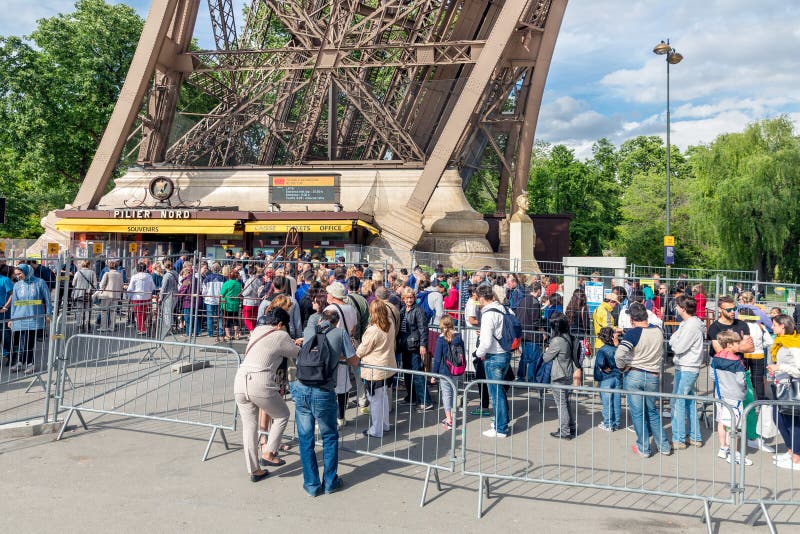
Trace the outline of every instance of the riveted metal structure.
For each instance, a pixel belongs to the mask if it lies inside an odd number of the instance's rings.
[[[248,166],[308,168],[331,167],[415,167],[423,170],[411,196],[398,210],[398,222],[420,219],[445,169],[457,167],[465,186],[490,153],[502,173],[497,208],[503,212],[509,187],[517,194],[525,187],[538,112],[548,68],[567,0],[251,0],[240,15],[233,0],[208,0],[215,50],[193,50],[190,45],[201,0],[153,0],[130,71],[97,153],[74,205],[91,210],[101,197],[120,158],[127,155],[139,165],[208,168]],[[205,110],[188,113],[180,104],[181,88],[188,83],[210,103]],[[384,228],[389,240],[414,246],[423,230],[399,223],[396,229]]]

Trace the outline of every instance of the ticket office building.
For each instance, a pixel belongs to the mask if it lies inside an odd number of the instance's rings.
[[[56,226],[58,230],[71,233],[70,253],[77,257],[91,257],[101,253],[109,257],[126,257],[134,254],[141,255],[146,251],[154,257],[198,251],[205,257],[222,258],[227,249],[239,252],[274,254],[282,248],[291,229],[296,230],[302,250],[331,259],[344,254],[345,244],[366,244],[379,233],[371,216],[358,212],[258,212],[186,209],[171,209],[148,208],[143,209],[95,210],[63,210],[56,213],[60,220]]]

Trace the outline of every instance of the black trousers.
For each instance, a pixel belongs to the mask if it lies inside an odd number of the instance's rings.
[[[17,355],[17,362],[27,365],[34,363],[34,349],[35,343],[39,330],[27,330],[23,331],[13,331],[12,349]]]

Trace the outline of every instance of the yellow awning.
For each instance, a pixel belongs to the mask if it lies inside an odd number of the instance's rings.
[[[353,229],[353,220],[309,220],[305,221],[297,220],[288,220],[284,221],[255,221],[247,222],[245,226],[245,231],[255,233],[287,233],[291,228],[295,228],[297,232],[324,233],[335,233],[348,232]]]
[[[377,228],[370,224],[364,221],[358,219],[357,224],[357,225],[366,229],[372,234],[378,236],[380,235],[380,231]]]
[[[145,220],[94,218],[64,218],[55,223],[58,230],[70,232],[103,232],[126,233],[195,234],[234,234],[238,220],[168,219],[149,219]]]

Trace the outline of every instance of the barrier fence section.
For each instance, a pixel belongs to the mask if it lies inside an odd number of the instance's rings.
[[[59,359],[59,380],[56,393],[57,411],[68,411],[57,438],[61,439],[72,416],[77,415],[83,427],[87,429],[87,423],[82,414],[86,412],[147,419],[207,427],[212,430],[202,458],[206,460],[218,432],[225,446],[229,449],[224,430],[236,430],[237,409],[233,396],[233,385],[240,358],[235,349],[148,339],[125,338],[77,334],[69,338]]]
[[[741,466],[740,475],[742,490],[740,504],[755,504],[758,508],[772,534],[777,532],[767,509],[768,505],[800,506],[800,464],[793,464],[791,449],[800,450],[800,401],[793,402],[769,400],[758,400],[745,407],[741,416],[742,421],[751,421],[749,430],[764,438],[777,436],[776,441],[782,439],[789,449],[786,453],[773,456],[773,462],[760,462],[752,466]],[[746,439],[742,439],[740,455],[744,452],[747,446]],[[758,515],[751,517],[753,522],[757,519]]]
[[[400,464],[420,466],[426,469],[419,506],[424,507],[431,476],[435,479],[438,491],[442,489],[438,471],[454,472],[458,463],[456,452],[456,438],[458,419],[458,391],[459,377],[447,377],[434,373],[364,364],[354,368],[342,365],[336,381],[345,380],[351,385],[347,394],[339,395],[339,449],[356,455],[377,458]],[[300,441],[296,406],[290,402],[290,428],[294,428],[294,435],[285,430],[284,437]],[[319,428],[315,429],[317,444],[323,444]],[[355,385],[364,379],[364,390]],[[259,434],[268,435],[268,431],[262,429]],[[450,421],[451,425],[445,425],[443,421]]]
[[[59,314],[59,304],[63,294],[63,277],[57,275],[64,264],[62,255],[55,263],[55,272],[50,271],[42,272],[42,267],[37,267],[33,270],[47,280],[40,283],[28,284],[17,280],[12,292],[7,295],[7,300],[0,302],[0,380],[0,425],[26,421],[47,423],[52,413],[50,387],[55,378],[51,364],[60,338],[61,318]],[[0,267],[0,276],[11,278],[15,276],[15,269],[17,265],[31,261],[28,257],[6,258]]]
[[[419,506],[424,506],[432,473],[440,492],[442,490],[438,471],[454,472],[457,461],[456,456],[457,387],[456,379],[429,372],[407,370],[363,364],[357,370],[362,379],[369,379],[375,376],[378,380],[365,382],[365,393],[369,399],[369,416],[356,417],[340,430],[340,448],[354,454],[379,458],[404,464],[411,464],[427,468]],[[410,399],[404,402],[403,393]],[[382,376],[389,373],[394,373],[389,377]],[[444,425],[449,420],[452,424]],[[353,411],[361,409],[356,406]]]
[[[468,384],[463,398],[461,454],[464,475],[478,477],[478,518],[482,515],[483,495],[490,497],[490,479],[509,480],[628,492],[697,500],[704,502],[704,518],[711,533],[710,503],[736,504],[739,490],[734,462],[718,457],[716,426],[717,420],[730,421],[734,416],[734,408],[720,400],[647,391],[579,387],[567,385],[478,380]],[[671,439],[655,405],[659,399],[688,403],[691,414],[692,403],[710,402],[715,405],[712,430],[703,432],[703,442],[673,451]],[[496,417],[482,417],[468,424],[469,403],[486,386],[491,397],[507,390],[508,435],[502,439],[481,434],[495,425]],[[734,425],[726,430],[731,452],[735,456],[738,434]],[[628,407],[612,415],[616,398],[616,402],[625,401]],[[618,432],[607,431],[598,425],[617,425]],[[556,411],[543,408],[549,403],[556,403]],[[631,425],[637,433],[625,430]],[[649,436],[639,441],[638,435]]]

